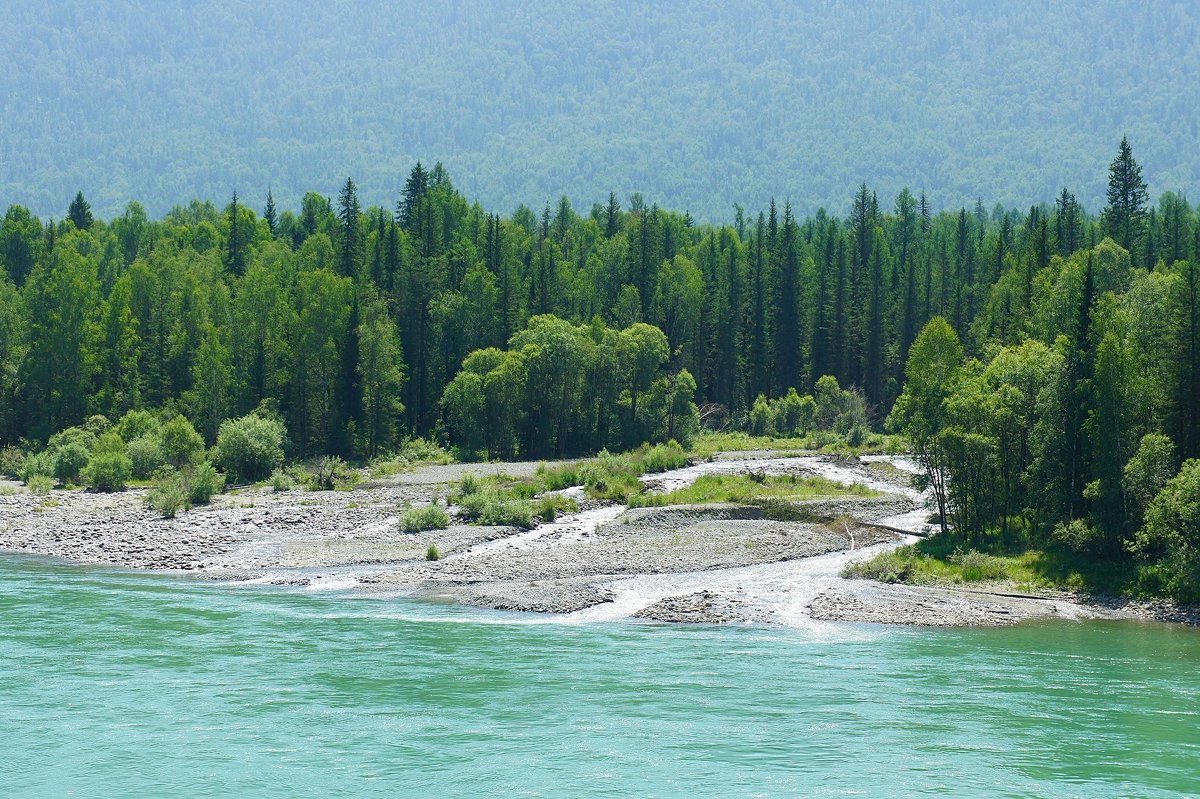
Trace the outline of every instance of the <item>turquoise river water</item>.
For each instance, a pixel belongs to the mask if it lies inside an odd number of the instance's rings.
[[[637,623],[573,625],[398,599],[362,599],[259,587],[243,587],[0,556],[0,797],[779,797],[1200,797],[1200,632],[1168,625],[1057,622],[994,630],[940,630],[831,625],[795,630],[742,627],[683,627]]]

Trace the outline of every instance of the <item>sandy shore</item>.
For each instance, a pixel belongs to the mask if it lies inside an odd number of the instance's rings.
[[[1017,597],[994,591],[893,586],[838,577],[846,561],[911,540],[889,528],[918,529],[925,523],[920,496],[907,485],[905,461],[837,463],[815,457],[786,457],[764,452],[730,454],[708,463],[646,478],[652,489],[669,490],[710,471],[819,474],[845,483],[858,482],[889,493],[876,498],[843,498],[804,503],[801,521],[767,519],[757,507],[717,505],[630,509],[605,503],[584,502],[580,512],[530,531],[461,525],[420,534],[401,533],[397,524],[400,507],[446,496],[465,474],[530,475],[537,464],[427,466],[343,493],[240,489],[167,521],[143,507],[144,490],[107,495],[57,490],[48,500],[14,488],[0,498],[0,549],[53,556],[88,563],[187,572],[212,578],[381,594],[436,597],[466,605],[503,610],[565,614],[580,621],[631,618],[679,622],[796,624],[835,621],[936,625],[999,625],[1034,618],[1171,618],[1180,611],[1166,603],[1130,608],[1080,604],[1069,597]],[[431,542],[443,555],[436,563],[423,559]]]

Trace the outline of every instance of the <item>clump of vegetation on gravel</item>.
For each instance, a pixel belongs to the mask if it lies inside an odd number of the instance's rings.
[[[848,563],[842,570],[842,577],[871,579],[887,583],[902,583],[932,585],[1009,582],[1022,586],[1044,586],[1046,581],[1035,572],[1035,556],[1028,553],[1018,556],[988,554],[972,549],[967,551],[957,550],[947,553],[932,554],[928,549],[937,549],[937,542],[931,547],[926,541],[878,554],[866,560]]]
[[[690,504],[726,503],[741,504],[758,504],[766,501],[797,502],[840,497],[865,497],[880,496],[879,492],[861,485],[844,485],[819,476],[809,476],[793,474],[773,476],[753,473],[749,474],[705,474],[688,486],[665,494],[641,494],[630,497],[631,507],[642,507]]]
[[[409,506],[401,513],[399,523],[400,529],[406,533],[416,533],[428,530],[439,529],[446,529],[449,525],[450,519],[447,510],[436,502],[428,506],[414,507]]]

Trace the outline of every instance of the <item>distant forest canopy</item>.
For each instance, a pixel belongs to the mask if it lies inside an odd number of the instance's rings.
[[[747,2],[607,2],[511,3],[498,0],[389,4],[336,0],[295,9],[276,3],[223,0],[189,3],[52,1],[8,4],[0,30],[0,207],[19,202],[44,218],[61,214],[62,199],[82,188],[98,215],[111,218],[137,198],[154,218],[191,197],[221,197],[253,187],[257,205],[269,185],[281,207],[298,207],[306,190],[335,197],[347,173],[355,176],[364,205],[392,203],[413,161],[443,162],[466,194],[503,213],[568,196],[585,209],[612,190],[626,203],[634,193],[716,224],[733,220],[732,203],[764,208],[771,197],[790,198],[796,215],[850,212],[851,187],[864,181],[890,202],[905,185],[925,193],[935,210],[972,207],[978,197],[1008,207],[1051,201],[1065,184],[1092,210],[1104,206],[1103,173],[1113,142],[1126,133],[1136,144],[1154,193],[1200,184],[1200,19],[1192,2],[843,3]]]

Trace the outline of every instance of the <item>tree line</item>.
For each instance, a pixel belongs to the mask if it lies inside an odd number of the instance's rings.
[[[860,186],[845,220],[822,212],[798,220],[785,200],[752,215],[737,206],[730,225],[697,225],[688,213],[665,210],[635,194],[624,205],[614,196],[580,214],[565,197],[537,213],[524,206],[505,219],[462,197],[440,165],[427,169],[414,166],[393,208],[360,208],[353,180],[332,200],[310,192],[297,210],[279,210],[268,192],[260,215],[235,195],[223,210],[196,200],[152,221],[136,202],[108,222],[94,219],[81,193],[61,220],[40,221],[19,205],[10,206],[0,227],[0,253],[6,277],[0,291],[0,440],[42,439],[97,412],[116,419],[130,409],[170,407],[187,415],[210,442],[221,421],[266,405],[284,417],[296,453],[370,456],[393,447],[401,435],[446,434],[464,441],[473,436],[446,390],[476,350],[507,353],[502,359],[475,357],[466,372],[511,361],[540,335],[578,343],[567,367],[546,355],[522,359],[520,409],[550,400],[537,386],[599,368],[612,383],[608,421],[572,422],[553,434],[526,426],[492,447],[494,454],[563,454],[655,435],[660,421],[645,418],[638,399],[662,379],[694,388],[706,424],[746,426],[756,398],[810,393],[825,374],[862,393],[866,418],[880,424],[903,389],[907,353],[927,320],[944,316],[971,357],[1036,339],[1051,347],[1060,333],[1081,347],[1090,335],[1069,296],[1090,273],[1089,297],[1105,306],[1135,283],[1186,274],[1196,259],[1200,224],[1183,196],[1167,193],[1151,208],[1139,177],[1098,216],[1090,216],[1066,189],[1053,207],[1033,206],[1026,212],[983,205],[935,213],[928,197],[904,190],[888,210],[865,184]],[[1170,341],[1154,353],[1174,365],[1160,375],[1162,425],[1185,457],[1197,454],[1193,368],[1195,346],[1185,347],[1172,320]],[[641,324],[659,329],[666,342],[645,343],[654,370],[629,351]],[[579,376],[570,396],[588,397],[600,390]],[[568,333],[529,321],[552,315],[576,332]]]

